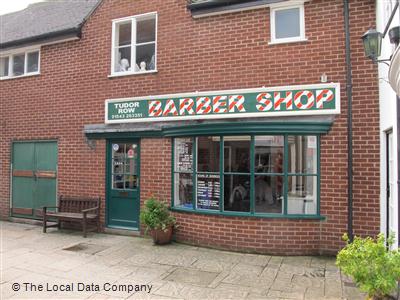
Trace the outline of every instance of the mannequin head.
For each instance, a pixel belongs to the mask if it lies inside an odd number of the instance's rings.
[[[140,64],[140,71],[145,71],[146,69],[146,62],[144,61],[143,60]]]
[[[128,59],[124,58],[123,59],[122,58],[120,62],[121,70],[123,71],[127,71],[129,67],[129,63]]]

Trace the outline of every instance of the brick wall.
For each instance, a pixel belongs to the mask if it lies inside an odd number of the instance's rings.
[[[88,148],[82,131],[84,125],[104,123],[104,99],[196,91],[217,90],[319,83],[321,73],[326,73],[329,81],[341,83],[342,114],[337,116],[330,132],[321,138],[321,214],[327,217],[327,221],[221,217],[176,213],[180,226],[176,236],[178,240],[196,244],[251,251],[289,254],[332,253],[342,245],[340,238],[347,225],[347,136],[346,121],[347,105],[345,73],[345,50],[342,0],[313,0],[305,4],[305,18],[307,42],[276,45],[268,45],[270,38],[269,8],[192,20],[184,0],[125,1],[119,0],[105,0],[84,26],[82,40],[41,47],[41,76],[0,81],[1,116],[0,121],[0,211],[2,218],[9,215],[9,188],[10,150],[12,140],[57,139],[59,148],[58,194],[101,196],[105,206],[105,141],[97,141],[95,149]],[[355,232],[362,235],[378,233],[379,227],[379,136],[377,79],[375,66],[364,57],[360,37],[367,29],[375,24],[375,8],[373,0],[350,0],[353,73],[354,157],[354,186]],[[111,19],[158,11],[158,73],[110,78]],[[146,138],[141,140],[141,202],[152,193],[164,199],[171,200],[171,139]]]

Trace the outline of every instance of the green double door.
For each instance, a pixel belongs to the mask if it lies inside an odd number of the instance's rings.
[[[108,158],[107,194],[107,226],[113,228],[119,228],[135,230],[139,230],[139,221],[140,201],[139,192],[140,148],[138,140],[128,141],[116,141],[110,140],[107,144],[108,149],[107,154]]]
[[[39,142],[14,142],[12,149],[12,196],[11,215],[16,217],[41,218],[41,208],[44,206],[56,206],[57,180],[57,163],[58,151],[56,142],[41,141]]]

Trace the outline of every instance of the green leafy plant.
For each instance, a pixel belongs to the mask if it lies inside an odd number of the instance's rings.
[[[343,237],[347,244],[342,250],[338,253],[336,263],[343,273],[351,277],[360,289],[368,294],[368,298],[378,299],[382,299],[389,296],[395,290],[400,279],[400,252],[397,250],[389,250],[394,241],[394,237],[391,235],[388,240],[388,247],[386,246],[384,237],[381,233],[376,240],[370,237],[364,238],[355,237],[353,242],[350,242],[346,233]]]
[[[146,225],[146,234],[148,230],[162,230],[166,232],[170,226],[175,226],[176,220],[172,215],[171,217],[168,207],[164,202],[160,201],[153,197],[151,197],[145,201],[144,210],[140,214],[140,222]]]

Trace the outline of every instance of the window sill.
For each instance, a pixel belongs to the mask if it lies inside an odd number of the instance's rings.
[[[151,71],[133,72],[115,73],[108,75],[108,78],[121,77],[125,76],[138,75],[153,74],[159,72],[156,70],[151,70]]]
[[[206,210],[197,210],[187,209],[183,208],[171,207],[171,211],[181,212],[186,213],[190,213],[201,214],[221,216],[238,217],[264,218],[277,219],[297,219],[320,220],[326,220],[326,216],[316,215],[305,215],[295,214],[291,215],[269,214],[253,214],[238,212],[225,212]]]
[[[0,77],[0,80],[8,80],[24,78],[29,77],[36,76],[40,75],[40,72],[34,72],[36,73],[32,73],[16,76],[8,76]]]
[[[269,42],[268,45],[276,45],[284,44],[299,43],[306,42],[310,41],[306,38],[300,38],[302,39],[288,40],[277,40]]]

